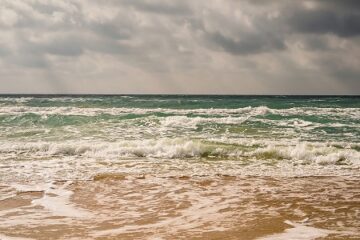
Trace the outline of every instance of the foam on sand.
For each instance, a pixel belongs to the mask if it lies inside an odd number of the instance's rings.
[[[285,232],[264,237],[257,239],[260,240],[289,240],[287,239],[296,240],[310,240],[328,236],[329,235],[333,233],[339,233],[336,231],[334,231],[307,226],[289,221],[287,220],[285,223],[292,226],[292,228],[286,229]]]
[[[70,198],[74,193],[66,188],[73,182],[68,181],[59,186],[55,186],[53,182],[42,186],[35,186],[34,188],[30,186],[26,186],[14,185],[15,188],[19,191],[34,191],[35,188],[37,192],[38,191],[44,191],[43,197],[36,199],[32,200],[32,206],[40,206],[51,213],[51,215],[56,216],[68,217],[73,218],[88,218],[92,216],[91,213],[88,212],[75,206],[71,203]]]
[[[312,239],[323,236],[358,236],[359,225],[357,219],[358,202],[357,179],[323,177],[319,178],[289,178],[233,177],[221,175],[210,177],[194,177],[190,176],[174,177],[152,176],[140,177],[129,174],[125,178],[119,173],[106,173],[93,180],[72,182],[68,181],[56,181],[47,185],[26,185],[17,187],[17,191],[43,190],[46,198],[34,200],[31,205],[22,206],[1,212],[0,232],[6,235],[12,236],[12,229],[19,229],[16,235],[37,239],[47,236],[48,238],[71,239],[76,235],[85,238],[107,237],[121,239],[136,239],[145,236],[156,238],[172,239],[178,236],[203,239],[215,238],[224,239],[230,236],[240,237],[251,233],[251,239],[262,237],[269,240],[288,239]],[[284,222],[287,218],[293,222],[309,218],[301,223]],[[342,211],[346,212],[346,218],[343,217]],[[260,229],[267,229],[263,233]]]

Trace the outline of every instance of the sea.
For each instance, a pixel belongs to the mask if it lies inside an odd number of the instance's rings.
[[[230,239],[254,239],[266,236],[270,239],[296,239],[297,234],[305,233],[310,238],[334,236],[338,239],[349,239],[359,237],[360,208],[360,96],[234,96],[212,95],[1,95],[0,100],[0,238],[21,237],[25,239],[70,239],[81,236],[96,238],[114,236],[119,236],[123,239],[144,239],[146,235],[156,239],[172,239],[177,236],[211,239],[211,236]],[[297,217],[286,216],[278,219],[278,229],[264,233],[255,229],[253,235],[241,235],[254,218],[266,219],[259,210],[273,207],[267,227],[272,225],[286,205]],[[239,209],[242,204],[248,204],[254,214],[239,221],[236,216],[249,216],[249,212]],[[283,206],[275,201],[276,196],[282,196]],[[340,218],[342,208],[349,219]],[[241,197],[246,195],[248,200],[236,203]],[[315,207],[319,201],[324,207],[320,210]],[[133,219],[143,219],[150,218],[140,223]],[[300,194],[286,195],[296,190]],[[64,229],[77,231],[65,233]],[[330,214],[339,210],[340,215]],[[261,208],[254,206],[257,200]],[[334,222],[328,219],[336,215]],[[164,196],[172,198],[167,202]],[[298,198],[297,203],[291,201]]]

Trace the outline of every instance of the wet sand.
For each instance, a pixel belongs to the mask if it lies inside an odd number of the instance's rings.
[[[225,176],[218,175],[214,177],[198,176],[184,176],[164,177],[145,175],[99,174],[89,181],[56,181],[43,185],[35,183],[0,184],[0,239],[157,239],[326,239],[360,239],[360,194],[359,179],[342,177],[319,177],[285,178]]]

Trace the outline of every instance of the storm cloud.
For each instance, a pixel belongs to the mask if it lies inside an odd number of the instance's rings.
[[[0,93],[151,93],[212,94],[360,94],[360,0],[306,0],[300,1],[280,0],[276,1],[264,0],[202,0],[196,1],[182,0],[38,0],[1,0],[0,5]]]

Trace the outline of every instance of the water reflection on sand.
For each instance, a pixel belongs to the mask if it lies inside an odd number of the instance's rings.
[[[111,173],[97,174],[91,181],[54,181],[44,184],[37,182],[0,183],[0,239],[11,239],[15,237],[25,239],[316,239],[360,239],[360,194],[359,179],[355,177],[253,177],[222,175],[212,176],[164,176]]]

